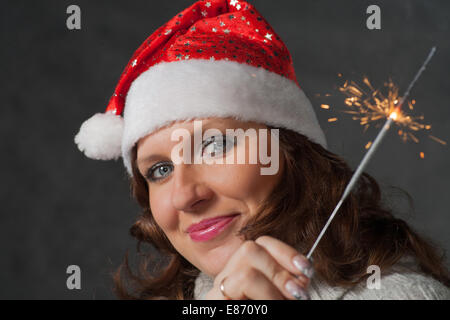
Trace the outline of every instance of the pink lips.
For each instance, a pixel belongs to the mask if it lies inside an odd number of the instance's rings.
[[[192,240],[197,241],[205,241],[209,240],[213,238],[223,231],[232,221],[238,214],[234,214],[232,215],[223,216],[210,219],[206,219],[196,224],[191,225],[187,230]]]

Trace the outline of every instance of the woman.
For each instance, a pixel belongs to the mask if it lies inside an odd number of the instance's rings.
[[[139,275],[133,275],[125,259],[124,267],[132,282],[128,285],[119,268],[115,275],[116,291],[120,298],[161,299],[449,299],[449,277],[437,250],[381,204],[380,190],[375,180],[367,174],[362,177],[357,188],[347,199],[314,253],[312,263],[302,255],[309,250],[343,192],[353,172],[343,160],[326,150],[326,141],[310,103],[298,85],[289,52],[282,41],[254,7],[243,1],[197,1],[157,30],[138,48],[125,69],[105,113],[95,115],[84,123],[75,139],[79,147],[87,156],[97,159],[112,159],[122,156],[130,177],[133,194],[144,211],[130,231],[138,241],[152,244],[168,259],[150,273],[148,266],[155,263],[151,256],[145,258]],[[381,277],[370,283],[368,270],[380,271]]]

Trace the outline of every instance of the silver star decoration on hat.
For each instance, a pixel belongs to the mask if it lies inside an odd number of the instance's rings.
[[[212,3],[208,2],[204,5],[209,8],[211,5],[211,4]]]
[[[132,62],[132,67],[135,67],[137,63],[137,59],[134,59]]]
[[[266,33],[265,38],[269,40],[272,40],[272,37],[271,39],[272,35],[273,34]]]

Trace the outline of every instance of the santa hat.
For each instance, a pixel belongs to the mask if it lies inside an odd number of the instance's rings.
[[[244,121],[252,121],[285,128],[298,132],[326,148],[326,141],[311,104],[299,86],[296,78],[290,53],[278,35],[253,6],[243,1],[210,0],[197,2],[174,17],[148,37],[135,52],[126,67],[104,113],[99,113],[84,122],[75,138],[76,145],[90,158],[105,160],[116,159],[121,156],[130,175],[131,173],[131,150],[139,139],[175,121],[212,117],[231,117]]]

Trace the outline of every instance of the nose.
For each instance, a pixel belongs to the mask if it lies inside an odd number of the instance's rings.
[[[172,206],[179,211],[190,212],[197,212],[208,204],[213,197],[214,194],[211,188],[203,181],[195,168],[196,164],[182,164],[178,165],[175,165],[173,175],[173,183],[171,193]]]

